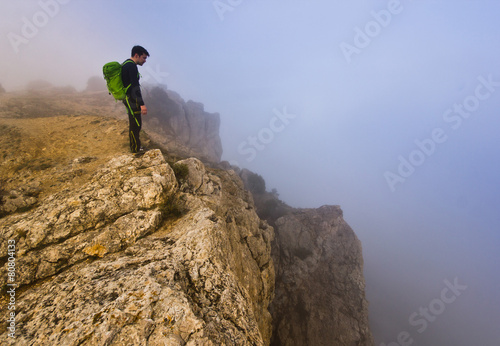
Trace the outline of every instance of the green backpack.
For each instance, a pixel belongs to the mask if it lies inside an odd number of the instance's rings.
[[[127,89],[131,86],[124,87],[122,80],[122,68],[123,64],[115,61],[107,63],[103,66],[103,74],[106,81],[109,94],[114,96],[115,100],[125,100]],[[125,62],[131,62],[127,61]]]

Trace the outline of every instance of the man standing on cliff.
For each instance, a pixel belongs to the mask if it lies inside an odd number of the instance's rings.
[[[127,88],[126,97],[123,101],[127,109],[129,120],[129,126],[130,148],[133,154],[144,151],[140,141],[139,136],[142,125],[142,115],[147,115],[147,109],[143,100],[139,82],[140,76],[137,65],[142,66],[146,61],[149,54],[147,50],[140,46],[133,46],[131,53],[131,58],[126,60],[122,65],[122,81],[125,88]]]

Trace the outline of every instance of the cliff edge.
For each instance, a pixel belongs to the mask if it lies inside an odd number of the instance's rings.
[[[0,98],[0,160],[0,277],[4,278],[0,303],[0,315],[10,317],[0,321],[0,338],[17,345],[302,345],[372,345],[364,287],[361,244],[345,221],[339,206],[326,206],[316,209],[294,209],[279,200],[276,194],[266,192],[264,180],[255,173],[218,162],[222,151],[218,137],[218,115],[205,113],[202,105],[191,101],[185,102],[173,92],[157,90],[148,95],[157,97],[150,122],[143,135],[148,151],[142,155],[128,154],[127,122],[120,104],[110,103],[101,93],[43,94],[2,94]]]

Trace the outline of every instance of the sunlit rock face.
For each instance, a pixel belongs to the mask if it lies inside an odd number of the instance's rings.
[[[62,190],[38,201],[38,205],[28,211],[9,214],[0,219],[1,257],[6,261],[8,239],[16,244],[15,344],[39,345],[268,345],[271,337],[271,317],[267,309],[274,292],[274,271],[270,253],[274,230],[256,216],[251,195],[244,190],[240,178],[232,171],[207,169],[198,159],[191,158],[168,165],[160,150],[152,150],[139,157],[129,154],[114,157],[98,170],[87,183]],[[190,173],[178,178],[174,173],[178,165],[188,167]],[[8,340],[6,320],[2,320],[2,340]],[[7,304],[2,303],[0,314],[7,316]],[[0,276],[7,277],[8,266],[4,264]]]

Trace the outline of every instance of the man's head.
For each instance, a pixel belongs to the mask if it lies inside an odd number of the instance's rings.
[[[131,55],[131,59],[138,65],[142,66],[146,61],[147,57],[149,57],[149,54],[147,50],[141,46],[135,46],[132,48]]]

